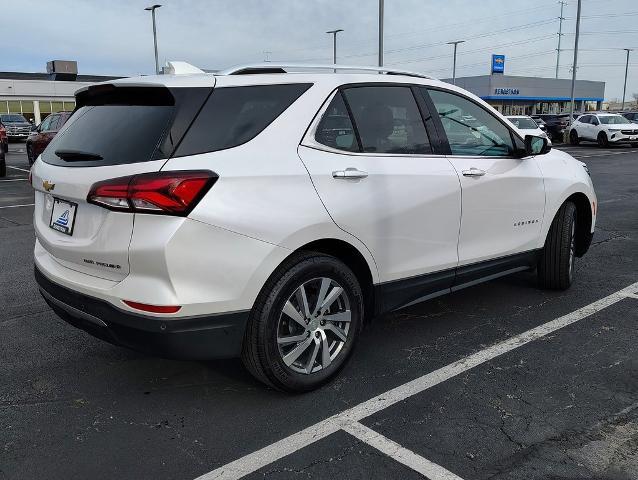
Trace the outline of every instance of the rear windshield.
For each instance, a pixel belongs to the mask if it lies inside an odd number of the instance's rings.
[[[183,156],[192,155],[235,147],[251,140],[269,125],[309,88],[310,84],[277,84],[271,85],[231,87],[216,88],[213,92],[175,152],[175,156]]]
[[[98,86],[95,91],[81,92],[77,98],[78,107],[41,155],[45,163],[75,167],[127,164],[167,158],[171,156],[186,130],[212,90],[211,88],[178,88],[170,90],[164,87],[112,87]]]
[[[536,122],[530,118],[514,117],[507,117],[517,128],[522,129],[537,129],[538,127]]]

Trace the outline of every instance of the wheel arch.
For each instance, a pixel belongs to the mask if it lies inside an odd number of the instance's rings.
[[[367,321],[372,317],[374,308],[374,282],[373,269],[376,266],[371,266],[365,256],[354,246],[344,240],[333,238],[325,238],[312,241],[301,246],[292,252],[289,256],[301,251],[317,252],[326,254],[334,257],[338,259],[351,269],[359,281],[364,296],[365,308],[365,320]]]
[[[576,207],[576,256],[581,257],[586,253],[591,243],[592,237],[591,229],[592,223],[592,207],[588,197],[583,192],[576,192],[569,196],[563,203],[572,202]]]

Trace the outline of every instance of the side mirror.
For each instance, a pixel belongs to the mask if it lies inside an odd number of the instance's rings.
[[[543,137],[531,135],[526,135],[524,140],[525,142],[525,152],[526,156],[541,155],[548,153],[551,149],[547,139]]]

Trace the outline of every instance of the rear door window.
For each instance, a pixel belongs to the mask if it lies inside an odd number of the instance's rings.
[[[316,129],[315,140],[319,143],[335,149],[343,150],[353,152],[358,152],[359,148],[354,131],[353,125],[348,112],[341,92],[337,92],[324,114]]]
[[[358,87],[346,88],[343,92],[352,113],[360,139],[363,152],[370,153],[411,154],[428,154],[432,152],[426,129],[411,88],[404,86],[364,86]]]
[[[311,84],[278,84],[272,85],[229,87],[216,88],[211,95],[178,147],[175,156],[184,156],[216,151],[231,148],[247,142],[254,138],[280,115],[309,88]]]

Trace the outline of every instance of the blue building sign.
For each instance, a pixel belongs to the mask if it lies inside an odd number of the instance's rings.
[[[504,73],[505,55],[499,55],[493,54],[492,57],[492,73]]]
[[[521,91],[517,88],[495,88],[494,90],[494,94],[497,95],[519,95]]]

